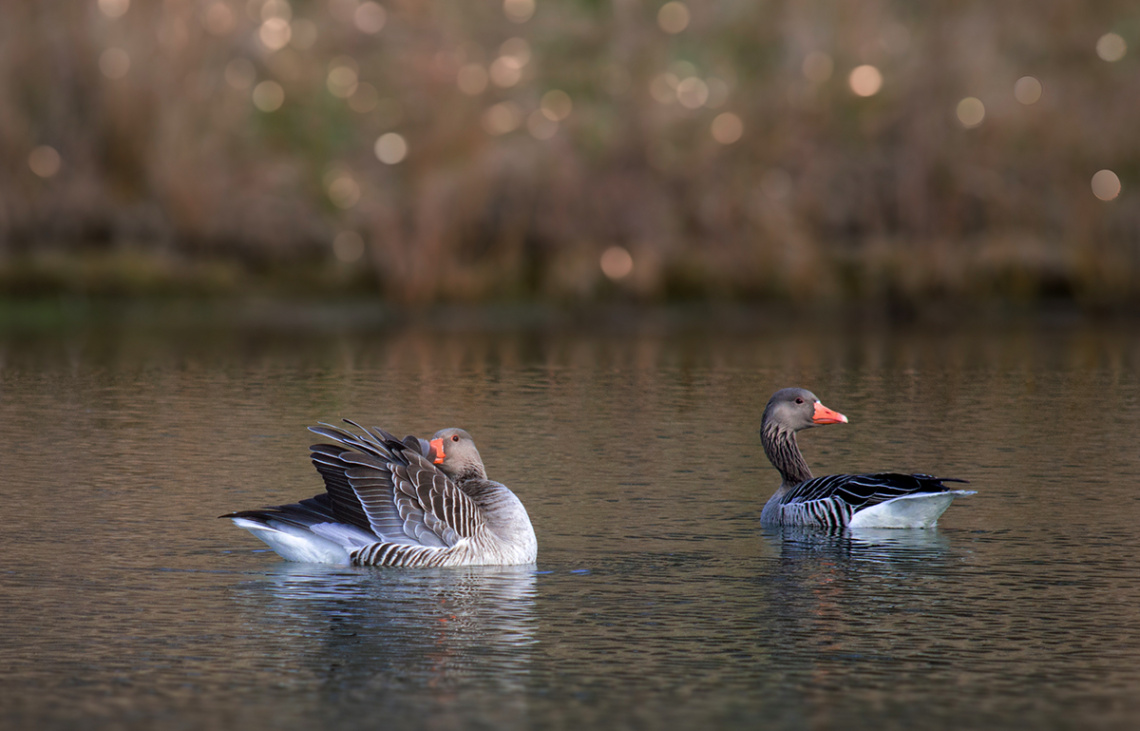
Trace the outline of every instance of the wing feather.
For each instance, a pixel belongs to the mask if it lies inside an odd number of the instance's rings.
[[[345,420],[361,432],[357,433],[326,424],[310,427],[314,433],[332,440],[337,444],[316,444],[311,447],[312,462],[324,480],[332,512],[339,520],[375,533],[386,544],[417,545],[430,548],[445,548],[474,533],[483,525],[477,509],[471,498],[424,456],[426,442],[413,436],[401,441],[379,428],[365,428],[354,422]]]
[[[836,500],[854,511],[906,495],[945,492],[953,489],[942,483],[949,482],[967,482],[956,478],[940,478],[924,474],[877,473],[873,474],[840,474],[823,476],[808,480],[793,488],[784,496],[783,505],[788,506],[824,500]]]
[[[402,504],[401,511],[407,517],[423,516],[419,520],[449,545],[454,545],[459,539],[473,537],[483,528],[484,522],[475,502],[452,481],[419,453],[408,450],[404,452],[406,464],[392,466],[396,484],[399,490],[397,502]]]

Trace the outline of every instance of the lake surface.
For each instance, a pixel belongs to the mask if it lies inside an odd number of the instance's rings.
[[[6,728],[387,728],[947,728],[1132,729],[1140,720],[1140,330],[1129,324],[1028,323],[896,328],[796,322],[790,328],[759,314],[605,319],[580,325],[441,320],[410,326],[324,312],[257,318],[222,327],[187,319],[120,318],[47,330],[25,324],[0,332],[0,488],[7,514],[0,540],[0,725]],[[322,489],[308,458],[309,424],[343,417],[423,436],[445,426],[463,426],[475,437],[492,476],[511,486],[528,507],[541,545],[536,567],[426,571],[355,569],[286,563],[218,514],[305,498]],[[792,384],[808,387],[851,423],[807,431],[799,440],[815,472],[913,470],[969,479],[978,494],[955,501],[936,530],[871,532],[844,536],[760,530],[760,508],[779,481],[758,444],[759,415],[772,390]]]

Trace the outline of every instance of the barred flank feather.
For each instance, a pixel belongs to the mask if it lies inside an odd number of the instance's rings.
[[[363,566],[423,568],[434,567],[444,567],[466,565],[466,552],[455,548],[444,549],[431,547],[402,545],[385,543],[376,543],[360,548],[351,554],[352,565]]]

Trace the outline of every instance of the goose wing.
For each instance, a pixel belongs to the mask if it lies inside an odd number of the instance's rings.
[[[822,501],[837,502],[854,511],[907,495],[946,492],[954,489],[942,483],[949,482],[968,482],[958,478],[941,478],[924,474],[877,473],[873,474],[836,474],[806,480],[788,492],[783,501],[785,505]]]
[[[482,526],[482,518],[474,501],[424,456],[424,441],[411,436],[401,441],[382,429],[367,429],[347,420],[361,434],[325,424],[310,428],[314,433],[332,440],[336,444],[316,444],[311,447],[311,459],[325,482],[334,515],[339,520],[373,532],[385,543],[442,548],[453,546],[462,538],[473,536]]]

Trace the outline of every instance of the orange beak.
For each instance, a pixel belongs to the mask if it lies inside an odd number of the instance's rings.
[[[846,416],[825,406],[821,402],[816,402],[814,406],[814,412],[812,420],[814,424],[824,424],[847,423],[848,420]]]
[[[443,438],[438,438],[430,441],[429,444],[434,455],[433,464],[440,464],[444,461]]]

